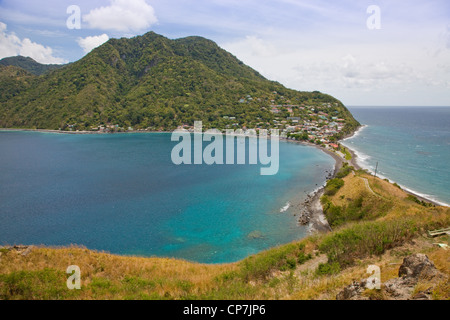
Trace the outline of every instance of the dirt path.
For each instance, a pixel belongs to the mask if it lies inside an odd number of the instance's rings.
[[[372,194],[376,195],[375,193],[371,188],[369,184],[369,182],[367,178],[360,178],[363,179],[366,187]]]

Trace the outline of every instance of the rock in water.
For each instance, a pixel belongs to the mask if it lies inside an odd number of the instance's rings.
[[[264,236],[262,232],[258,230],[254,230],[256,231],[253,231],[246,236],[250,239],[260,239],[264,238]]]

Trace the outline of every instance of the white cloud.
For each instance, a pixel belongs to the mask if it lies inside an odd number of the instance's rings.
[[[449,49],[450,49],[450,24],[448,24],[447,26],[446,39],[447,37],[446,48]]]
[[[122,32],[135,32],[143,30],[158,22],[153,7],[147,4],[145,0],[112,0],[109,6],[97,8],[92,10],[81,19],[88,24],[90,28],[104,30],[112,30]]]
[[[95,48],[101,45],[107,41],[109,40],[109,36],[106,34],[101,34],[103,35],[95,36],[89,36],[85,38],[78,38],[77,42],[84,51],[85,53],[89,53],[91,51]]]
[[[62,58],[54,57],[52,48],[44,46],[40,44],[33,42],[29,39],[25,38],[22,40],[13,33],[6,33],[7,25],[1,22],[0,23],[0,59],[6,57],[21,55],[21,56],[30,57],[36,61],[45,64],[60,64],[68,62]]]
[[[228,45],[231,49],[236,48],[245,48],[246,54],[258,57],[272,57],[277,53],[275,48],[269,43],[264,41],[260,38],[256,36],[246,36],[244,40],[239,41],[236,43]]]
[[[304,36],[303,40],[291,40],[262,36],[256,37],[246,37],[224,44],[223,47],[269,79],[278,81],[290,88],[309,91],[318,90],[331,94],[345,102],[353,105],[379,103],[384,100],[392,100],[392,104],[424,104],[429,95],[425,94],[429,91],[439,92],[438,96],[448,90],[449,68],[442,67],[450,65],[450,54],[443,52],[437,56],[430,56],[430,48],[436,48],[433,44],[433,39],[426,43],[417,44],[399,42],[395,44],[391,42],[383,43],[367,43],[363,46],[350,43],[330,43],[324,48],[314,43],[314,39]],[[303,46],[308,42],[312,46]],[[392,96],[385,96],[388,92]]]

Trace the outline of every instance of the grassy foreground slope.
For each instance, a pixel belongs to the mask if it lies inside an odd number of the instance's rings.
[[[441,272],[450,277],[449,262],[450,252],[433,244],[437,242],[448,244],[448,236],[432,239],[425,237],[426,230],[447,227],[450,221],[450,209],[446,207],[427,207],[417,203],[397,187],[360,171],[343,176],[343,186],[331,192],[322,199],[325,211],[334,231],[327,234],[319,234],[257,254],[237,263],[218,265],[205,265],[172,259],[118,256],[77,247],[63,248],[35,247],[25,255],[14,249],[0,249],[0,299],[335,299],[337,293],[354,280],[368,279],[367,266],[373,264],[378,265],[381,269],[382,282],[396,277],[403,258],[413,253],[425,253]],[[81,290],[68,290],[66,286],[67,275],[65,271],[69,265],[78,265],[81,270]],[[450,299],[450,286],[447,280],[432,283],[432,298],[437,299]],[[364,293],[373,298],[383,298],[383,290]],[[415,292],[430,287],[430,283],[419,282],[415,287]],[[368,180],[369,190],[364,180]]]

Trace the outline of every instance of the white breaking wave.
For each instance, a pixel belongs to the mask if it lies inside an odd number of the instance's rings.
[[[355,153],[356,157],[356,162],[361,168],[366,169],[374,175],[375,167],[367,163],[367,160],[371,159],[371,157],[354,148],[355,147],[348,144],[350,143],[341,143],[346,147],[350,149]],[[437,200],[435,196],[422,193],[416,191],[406,187],[403,185],[397,183],[402,189],[425,199],[428,199],[440,205],[445,206],[450,206],[450,205],[444,202]],[[396,183],[396,182],[383,175],[384,174],[378,170],[377,176],[382,179],[387,179],[391,183]],[[342,141],[353,138],[355,135],[351,137]],[[357,131],[358,133],[361,129]],[[363,126],[366,127],[368,126]]]
[[[285,206],[280,209],[280,213],[286,212],[290,207],[291,203],[290,205],[290,202],[287,202]]]
[[[342,140],[342,142],[353,138],[359,136],[362,131],[368,127],[368,125],[363,125],[356,131],[355,131],[353,135],[349,137]]]

